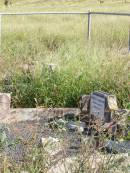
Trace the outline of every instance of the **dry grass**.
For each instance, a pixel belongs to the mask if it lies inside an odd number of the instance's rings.
[[[120,105],[127,107],[129,103],[129,89],[130,57],[128,50],[128,41],[129,21],[129,17],[120,17],[92,16],[92,33],[90,43],[87,39],[87,16],[81,16],[65,15],[57,16],[49,15],[51,16],[31,16],[13,17],[3,17],[2,34],[2,52],[0,60],[1,65],[0,72],[1,85],[0,86],[2,92],[12,92],[12,105],[15,107],[34,107],[37,105],[42,105],[45,107],[63,106],[70,107],[77,105],[77,100],[81,94],[89,93],[95,90],[103,90],[117,95]],[[129,3],[126,4],[121,1],[108,1],[102,4],[96,1],[92,3],[89,1],[66,2],[68,1],[56,2],[46,1],[42,3],[33,3],[16,2],[11,7],[7,8],[1,6],[1,11],[6,11],[10,12],[19,11],[87,11],[90,9],[93,11],[117,11],[128,12],[130,7]],[[82,172],[88,170],[89,173],[98,172],[106,172],[115,166],[115,172],[118,171],[118,165],[122,162],[121,157],[117,158],[111,155],[101,155],[87,145],[83,145],[81,153],[78,158],[69,160],[69,164],[71,164],[72,172]],[[22,170],[26,170],[30,173],[40,173],[47,172],[49,168],[48,163],[50,164],[50,155],[47,154],[44,147],[39,150],[34,146],[33,151],[25,164],[21,166],[15,165],[12,167],[5,157],[2,163],[2,169],[3,173],[9,173],[11,168],[14,173]],[[51,64],[56,64],[56,67],[54,71],[49,69],[47,64]],[[97,164],[94,169],[93,164]],[[66,162],[65,157],[63,162]],[[120,169],[123,173],[122,167]]]
[[[35,107],[35,98],[37,99],[39,104],[43,104],[45,106],[67,106],[71,107],[76,105],[77,100],[81,94],[88,93],[94,90],[103,90],[117,95],[119,102],[121,106],[127,106],[128,102],[128,96],[129,92],[128,85],[129,67],[128,38],[128,28],[129,19],[122,17],[115,17],[93,16],[92,21],[92,33],[90,43],[87,39],[87,16],[75,16],[71,15],[65,16],[64,15],[58,16],[48,15],[50,16],[36,16],[8,17],[4,17],[3,21],[2,50],[2,61],[5,63],[0,71],[4,74],[2,78],[6,78],[11,80],[10,85],[14,88],[10,89],[13,94],[13,105],[17,107]],[[55,72],[51,72],[51,76],[48,76],[47,64],[55,64],[56,66]],[[23,72],[22,67],[29,65],[33,67],[33,71]],[[5,92],[11,91],[1,84],[1,86]],[[29,80],[24,80],[28,78]]]
[[[42,143],[43,144],[38,147],[33,144],[36,142],[29,140],[26,144],[26,149],[27,149],[25,158],[24,158],[23,162],[19,163],[12,161],[14,160],[9,160],[7,157],[2,155],[1,160],[0,171],[3,173],[20,173],[23,171],[30,173],[55,173],[53,172],[62,173],[95,173],[99,172],[104,173],[108,173],[109,170],[113,173],[124,172],[124,173],[128,171],[129,159],[130,159],[128,155],[129,154],[104,154],[99,151],[95,147],[95,141],[93,136],[89,137],[85,137],[80,134],[76,133],[70,134],[65,134],[65,130],[62,134],[62,130],[58,131],[56,129],[57,138],[44,138],[42,139]],[[81,139],[81,144],[77,143],[78,139]],[[77,149],[72,149],[72,145],[77,147]],[[18,144],[14,144],[14,149],[15,147]]]

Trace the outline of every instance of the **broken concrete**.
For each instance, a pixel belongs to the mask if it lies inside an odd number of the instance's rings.
[[[2,119],[6,116],[9,116],[10,114],[10,107],[11,97],[9,93],[0,93],[0,119]]]
[[[10,109],[10,116],[9,114],[5,114],[5,115],[1,117],[0,115],[0,123],[5,123],[9,124],[14,122],[27,121],[32,121],[36,120],[36,121],[40,120],[42,121],[46,121],[51,118],[58,117],[64,117],[65,114],[69,113],[69,114],[71,113],[76,115],[80,113],[79,109],[75,108],[28,108],[24,109],[20,108],[22,109]]]
[[[47,126],[46,125],[49,119],[56,117],[60,118],[65,116],[65,114],[70,113],[75,115],[79,113],[79,109],[67,108],[65,109],[61,108],[49,109],[41,108],[33,109],[29,108],[31,109],[11,109],[10,114],[5,116],[0,117],[0,121],[1,127],[3,131],[5,143],[4,147],[4,151],[5,151],[9,159],[18,162],[22,162],[29,151],[27,146],[31,144],[33,145],[31,146],[41,146],[42,140],[43,138],[54,137],[54,131]]]
[[[71,121],[75,121],[75,117],[79,117],[80,113],[80,109],[70,108],[49,108],[51,109],[44,108],[40,108],[18,109],[11,109],[10,111],[10,104],[9,99],[8,99],[4,96],[2,96],[2,100],[0,109],[4,112],[0,117],[0,123],[4,125],[4,135],[6,141],[6,145],[4,146],[4,150],[9,158],[14,161],[19,162],[23,161],[25,156],[28,152],[27,147],[28,143],[30,146],[30,142],[33,146],[39,146],[45,141],[52,137],[57,138],[58,134],[54,133],[55,128],[54,130],[53,128],[49,128],[48,124],[49,126],[48,120],[57,121],[56,123],[58,123],[61,127],[65,125],[64,121],[68,121],[68,125],[64,127],[67,129],[67,127],[69,131],[76,131],[80,132],[80,135],[84,130],[85,128],[83,124],[78,124],[74,122],[70,122],[71,119]],[[102,116],[104,120],[105,115],[109,117],[109,115],[105,112],[107,105],[106,107],[105,99],[103,99],[103,105],[99,105],[99,103],[95,102],[90,102],[89,98],[90,97],[87,96],[83,97],[83,106],[81,102],[82,109],[85,114],[89,112],[91,113],[90,108],[96,106],[101,110],[104,108]],[[75,149],[80,148],[81,144],[81,136],[77,136],[77,134],[71,133],[72,134],[66,134],[66,136],[61,136],[65,139],[67,139],[67,135],[68,135],[68,144],[70,141],[70,146],[68,146],[72,149]],[[97,133],[97,129],[93,129],[96,127],[92,127],[92,128],[87,129],[87,133],[88,133],[89,130],[96,130]],[[110,99],[112,100],[109,105],[110,108],[112,101],[113,103],[113,99]],[[99,115],[95,114],[95,110],[91,114]],[[98,136],[100,133],[100,128],[98,132]],[[4,98],[6,98],[7,101],[4,101]],[[91,103],[92,105],[88,107],[88,106]],[[97,98],[96,96],[97,100],[99,100],[98,96]],[[86,126],[86,122],[84,121],[84,122]],[[85,104],[86,100],[87,104]],[[6,113],[3,111],[7,111]],[[110,111],[110,115],[111,117],[111,113]],[[109,128],[110,124],[108,124]],[[100,99],[102,102],[101,98]],[[46,125],[47,122],[47,127]],[[15,148],[14,146],[15,143]]]

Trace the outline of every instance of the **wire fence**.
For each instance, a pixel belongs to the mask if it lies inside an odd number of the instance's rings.
[[[129,17],[130,15],[130,13],[121,13],[115,12],[117,13],[109,12],[93,12],[90,11],[86,12],[24,12],[8,13],[0,13],[0,47],[1,49],[2,39],[2,20],[4,16],[24,16],[39,15],[86,15],[88,18],[88,23],[87,32],[86,36],[87,34],[87,38],[89,41],[91,37],[92,23],[92,16],[97,15],[102,15],[113,16],[117,16],[121,17],[119,16]],[[129,50],[130,52],[130,29],[129,31],[129,37],[128,41],[129,39],[128,44]]]

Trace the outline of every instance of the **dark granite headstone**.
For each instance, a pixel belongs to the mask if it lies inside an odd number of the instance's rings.
[[[118,109],[117,105],[116,98],[115,96],[108,93],[102,92],[95,92],[91,94],[90,103],[90,114],[94,116],[95,117],[99,118],[105,122],[107,122],[107,123],[111,121],[112,117],[112,111],[114,111]]]

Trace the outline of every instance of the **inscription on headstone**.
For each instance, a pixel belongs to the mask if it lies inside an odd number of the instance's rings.
[[[104,119],[105,107],[105,98],[94,94],[91,95],[90,108],[90,114],[102,119]]]
[[[95,92],[91,94],[90,105],[90,114],[98,118],[99,118],[105,122],[107,122],[107,123],[111,121],[112,116],[112,112],[118,110],[118,108],[116,98],[115,96],[108,93],[102,92]]]

